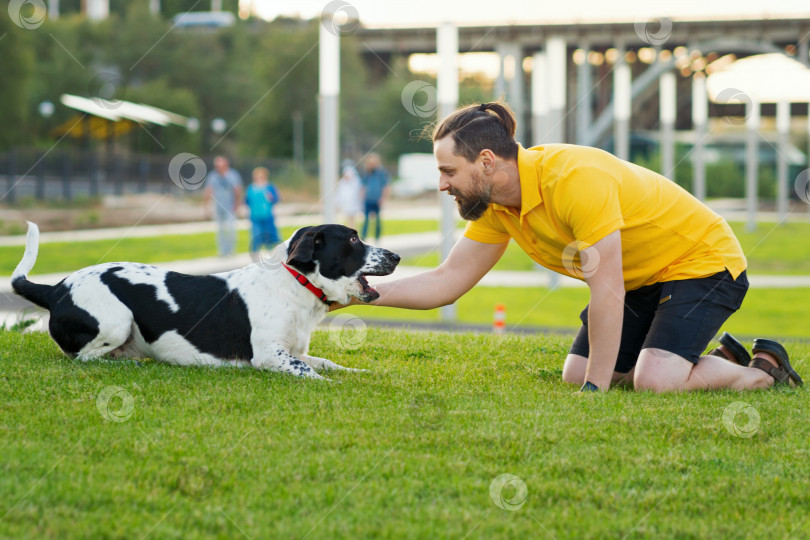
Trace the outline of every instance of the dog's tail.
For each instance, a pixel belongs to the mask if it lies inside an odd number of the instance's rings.
[[[22,259],[17,266],[12,274],[11,283],[14,290],[17,294],[44,308],[48,309],[50,305],[51,292],[54,286],[37,284],[30,282],[26,277],[35,264],[38,253],[39,235],[39,230],[36,224],[28,221],[28,229],[25,252]]]

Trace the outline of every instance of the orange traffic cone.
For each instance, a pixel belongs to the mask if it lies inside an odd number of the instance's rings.
[[[493,327],[493,332],[497,334],[501,334],[505,333],[506,309],[505,305],[501,304],[497,304],[495,307]]]

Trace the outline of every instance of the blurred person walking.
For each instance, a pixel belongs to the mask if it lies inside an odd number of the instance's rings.
[[[365,172],[361,178],[363,189],[364,211],[364,222],[361,236],[365,239],[367,236],[370,217],[373,213],[376,221],[375,228],[375,238],[378,242],[381,234],[381,219],[380,212],[383,205],[387,198],[389,190],[389,173],[382,167],[379,155],[375,153],[370,153],[365,160]]]
[[[258,167],[252,170],[252,182],[246,191],[245,201],[248,206],[251,224],[251,238],[249,248],[251,259],[255,262],[259,262],[259,252],[262,246],[271,248],[281,241],[274,221],[273,206],[280,201],[280,197],[275,186],[269,182],[269,170],[264,167]]]
[[[354,230],[355,227],[355,217],[363,212],[363,203],[362,184],[358,173],[351,160],[344,160],[342,166],[342,175],[338,182],[336,190],[336,205],[340,213],[344,216],[346,225]]]
[[[207,175],[204,196],[204,201],[208,210],[213,204],[213,216],[217,224],[217,238],[218,252],[220,256],[227,256],[235,253],[236,241],[236,216],[238,207],[242,202],[243,183],[239,172],[230,168],[228,159],[220,155],[214,158],[214,170]]]

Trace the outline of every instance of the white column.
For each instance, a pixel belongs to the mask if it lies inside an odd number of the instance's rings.
[[[760,103],[752,101],[746,105],[747,109],[746,128],[747,126],[746,151],[746,186],[747,230],[750,232],[756,231],[757,226],[756,216],[758,203],[758,184],[759,144],[758,130],[760,123]]]
[[[214,12],[218,12],[222,11],[222,0],[211,0],[211,11]]]
[[[511,54],[514,59],[514,74],[510,81],[509,90],[509,103],[516,117],[516,123],[515,140],[527,146],[525,125],[526,117],[525,95],[524,88],[524,81],[525,75],[523,69],[523,50],[519,43],[513,44]]]
[[[631,74],[630,67],[624,59],[625,50],[622,46],[617,48],[619,52],[617,63],[614,69],[614,92],[613,96],[614,104],[614,151],[616,156],[627,161],[630,157],[630,128],[631,106]]]
[[[525,138],[524,125],[525,109],[524,88],[524,74],[522,65],[523,57],[522,48],[519,43],[509,42],[503,42],[496,45],[496,52],[499,56],[499,73],[496,83],[496,99],[505,96],[505,100],[511,107],[517,120],[515,139],[523,144]]]
[[[55,20],[59,18],[59,0],[48,0],[48,16],[50,19]]]
[[[150,14],[156,16],[160,15],[160,11],[161,7],[160,4],[160,0],[149,0],[149,8]]]
[[[533,57],[532,67],[531,86],[532,126],[532,145],[539,145],[548,141],[547,137],[549,104],[548,101],[548,86],[549,79],[547,69],[547,62],[546,53],[542,52],[537,52]]]
[[[437,28],[437,51],[440,63],[437,78],[438,114],[440,120],[450,115],[457,108],[459,91],[458,58],[458,29],[453,23],[445,23]],[[441,203],[441,257],[444,261],[448,256],[455,242],[454,234],[456,226],[456,211],[453,200],[450,196],[439,192],[439,196]],[[441,316],[443,320],[456,320],[456,305],[452,304],[441,308]]]
[[[706,77],[701,73],[696,73],[692,80],[692,118],[695,137],[693,152],[693,193],[698,200],[705,201],[706,195],[705,160],[704,154],[705,138],[707,133],[708,111],[708,104],[706,88]]]
[[[557,36],[547,38],[546,43],[549,111],[548,109],[548,126],[545,131],[548,139],[544,142],[555,143],[565,143],[566,139],[564,117],[566,104],[567,82],[567,44],[564,38]]]
[[[790,114],[790,102],[777,102],[776,119],[776,124],[778,135],[777,168],[777,173],[776,177],[777,185],[777,210],[779,223],[786,222],[788,214],[788,164],[787,160],[789,140]]]
[[[494,88],[494,100],[505,98],[507,85],[506,84],[506,58],[507,52],[505,49],[505,44],[499,41],[495,46],[495,52],[498,56],[498,73],[496,77]]]
[[[674,72],[668,71],[661,75],[659,82],[659,90],[660,102],[659,106],[661,129],[661,173],[672,180],[675,181],[675,144],[674,137],[676,117],[676,78]]]
[[[807,105],[807,163],[806,163],[808,174],[810,174],[810,102]],[[805,189],[808,196],[810,196],[810,184]],[[810,203],[807,206],[807,212],[810,216]],[[806,202],[809,202],[805,199],[802,199]]]
[[[96,21],[108,19],[109,13],[109,0],[86,0],[86,15],[88,19]]]
[[[585,61],[577,66],[577,79],[576,83],[577,91],[576,118],[576,138],[577,144],[586,144],[588,131],[590,130],[592,119],[591,97],[592,87],[592,67],[587,57],[589,50],[589,44],[582,47],[585,52]]]
[[[340,87],[340,38],[335,25],[331,21],[322,21],[320,28],[319,55],[319,131],[320,185],[323,222],[332,223],[335,219],[334,192],[338,176],[339,160],[339,121],[338,110]],[[324,13],[322,17],[331,17],[335,14]]]

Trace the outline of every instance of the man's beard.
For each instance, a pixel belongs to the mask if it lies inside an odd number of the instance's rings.
[[[459,212],[462,218],[469,221],[475,221],[484,215],[491,202],[491,196],[492,186],[485,183],[481,174],[477,172],[473,174],[473,181],[471,191],[463,195],[457,191],[453,190],[448,191],[451,195],[455,196]]]

